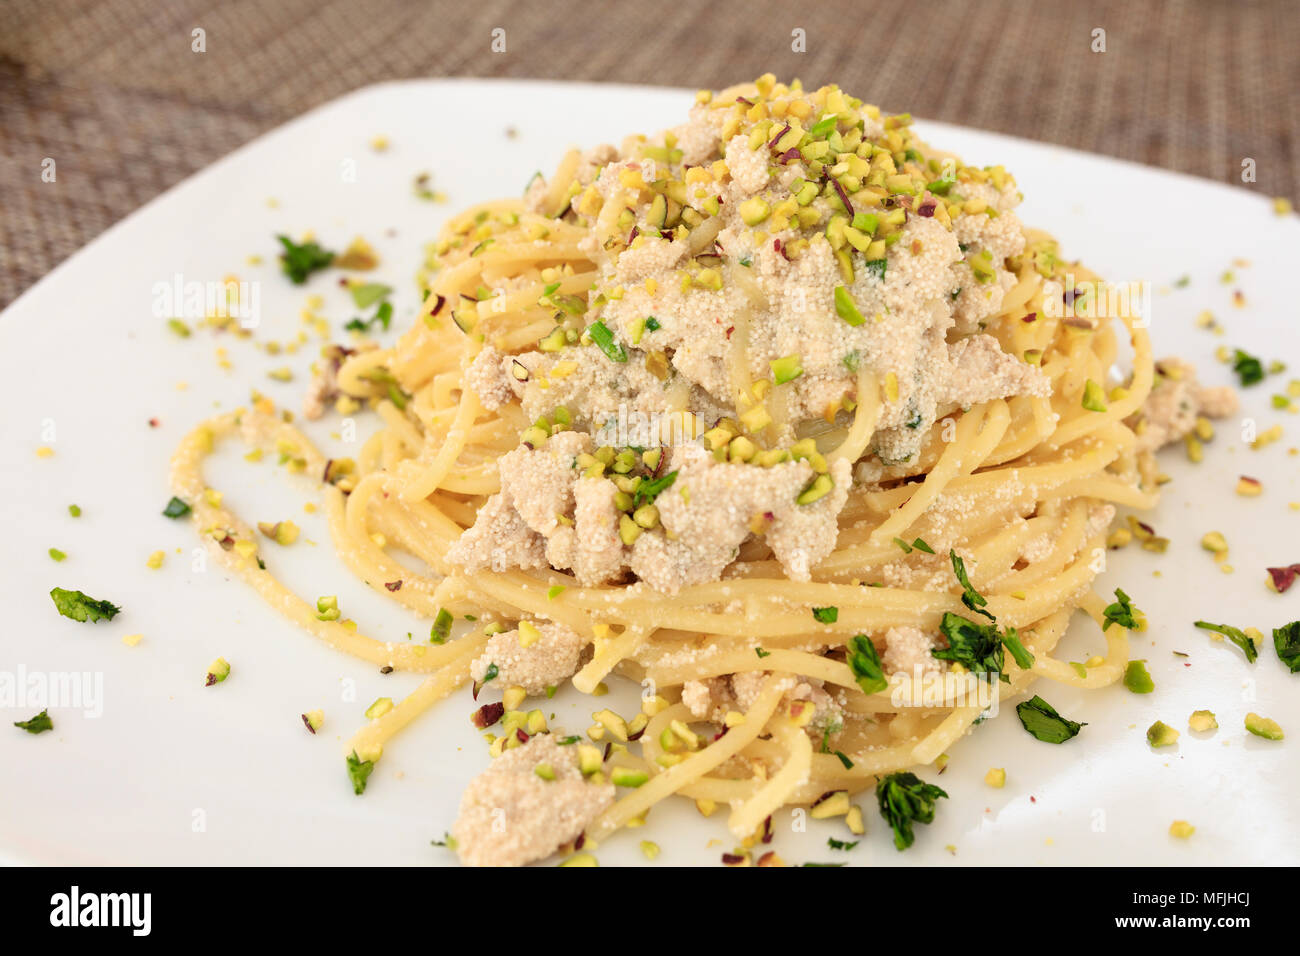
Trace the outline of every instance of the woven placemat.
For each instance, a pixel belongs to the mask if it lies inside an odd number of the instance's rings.
[[[812,85],[833,81],[886,108],[1123,157],[1240,185],[1243,159],[1255,160],[1256,183],[1242,186],[1270,196],[1299,193],[1300,25],[1292,0],[1070,3],[1035,0],[818,2],[798,5],[770,0],[722,0],[688,3],[359,0],[182,0],[3,0],[0,4],[0,307],[125,213],[263,131],[358,86],[396,77],[511,76],[717,87],[771,72]],[[42,160],[57,161],[56,183],[42,181]],[[206,52],[192,52],[194,29],[203,29]],[[505,52],[491,51],[495,29],[504,30]]]

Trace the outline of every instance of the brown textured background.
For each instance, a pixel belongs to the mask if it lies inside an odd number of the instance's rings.
[[[1241,159],[1256,159],[1258,182],[1241,188],[1294,197],[1300,190],[1300,11],[1295,0],[1120,0],[1086,3],[1045,0],[790,2],[751,0],[598,2],[358,0],[0,0],[0,307],[103,229],[168,187],[257,135],[308,109],[356,87],[393,77],[508,76],[717,87],[770,71],[814,85],[833,81],[886,108],[1119,156],[1240,185]],[[57,185],[41,182],[41,160],[57,160]],[[506,29],[507,52],[490,52],[491,30]],[[207,52],[191,53],[191,29],[206,30]],[[806,30],[807,53],[791,52],[791,30]],[[1090,51],[1092,29],[1106,30],[1106,53]]]

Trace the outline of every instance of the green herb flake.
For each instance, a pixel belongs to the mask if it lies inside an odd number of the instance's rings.
[[[1131,599],[1122,589],[1116,588],[1114,592],[1117,600],[1105,608],[1103,615],[1103,631],[1113,623],[1117,623],[1122,627],[1131,630],[1138,628],[1138,616],[1141,612],[1133,607]]]
[[[1258,652],[1253,641],[1241,630],[1229,625],[1215,624],[1203,621],[1197,621],[1193,624],[1199,628],[1216,632],[1226,637],[1242,650],[1248,662],[1254,663],[1258,656]]]
[[[888,680],[884,674],[880,658],[873,644],[865,634],[858,634],[849,641],[846,661],[858,685],[865,694],[872,694],[885,690],[888,686]]]
[[[950,612],[945,612],[941,620],[939,630],[948,642],[948,647],[932,649],[931,654],[937,659],[960,663],[968,672],[985,675],[990,679],[995,675],[1002,675],[1004,664],[1003,643],[995,625],[979,623]]]
[[[361,795],[365,792],[367,781],[374,768],[374,760],[361,761],[354,750],[347,758],[347,770],[354,789],[354,794]]]
[[[1016,712],[1026,731],[1039,740],[1050,743],[1059,744],[1077,735],[1086,723],[1075,722],[1062,717],[1053,707],[1040,697],[1036,695],[1029,700],[1017,705]]]
[[[600,349],[610,361],[617,363],[626,363],[628,359],[627,353],[623,346],[616,341],[612,332],[602,321],[598,320],[586,329],[591,339]]]
[[[1019,638],[1016,628],[1008,627],[1002,637],[1002,643],[1011,653],[1013,658],[1020,669],[1026,671],[1031,669],[1035,660],[1034,656],[1024,645]]]
[[[913,823],[930,824],[934,818],[937,798],[948,798],[947,793],[938,787],[923,781],[913,773],[904,771],[889,775],[877,781],[876,792],[881,815],[893,829],[895,846],[900,851],[908,848],[914,843]]]
[[[191,507],[185,502],[177,497],[173,496],[162,511],[163,515],[173,519],[185,516],[191,512]]]
[[[845,851],[849,851],[856,847],[860,841],[843,841],[832,838],[828,838],[828,847],[833,850]]]
[[[756,647],[755,650],[756,656],[760,659],[766,658],[771,655],[771,652],[767,651],[761,647]]]
[[[50,593],[58,612],[63,616],[79,622],[96,622],[100,620],[111,620],[121,611],[119,607],[107,601],[96,600],[77,590],[68,590],[55,587]]]
[[[836,623],[838,618],[838,607],[816,607],[812,608],[812,615],[819,623],[828,624]]]
[[[333,261],[336,254],[323,248],[313,241],[296,244],[288,236],[278,235],[277,239],[286,250],[279,255],[282,271],[295,284],[303,284],[312,273],[327,268]]]
[[[82,509],[77,504],[70,504],[68,507],[69,516],[76,518],[82,516]]]
[[[37,734],[54,729],[52,721],[48,714],[48,710],[44,710],[28,720],[24,721],[14,722],[12,725],[31,734]]]
[[[1263,380],[1265,374],[1261,361],[1240,349],[1234,349],[1233,371],[1239,376],[1240,383],[1243,387],[1256,384]]]
[[[1295,621],[1273,630],[1274,646],[1279,659],[1286,665],[1291,673],[1300,672],[1300,621]]]
[[[950,558],[955,575],[963,588],[962,603],[968,608],[987,617],[991,620],[995,620],[995,615],[983,609],[987,606],[987,601],[971,584],[963,560],[954,550],[950,548]]]
[[[51,559],[57,562],[62,562],[67,558],[67,554],[59,549],[52,547],[48,549],[48,554]]]
[[[913,548],[924,553],[934,555],[935,551],[922,539],[918,537],[912,543]]]
[[[639,507],[644,504],[651,503],[656,499],[658,495],[672,486],[677,477],[679,471],[675,470],[657,478],[642,482],[637,488],[634,498],[635,505]]]

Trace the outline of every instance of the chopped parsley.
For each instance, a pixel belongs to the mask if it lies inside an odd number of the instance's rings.
[[[1234,353],[1233,370],[1238,376],[1242,386],[1249,386],[1258,383],[1263,380],[1265,374],[1261,361],[1240,349],[1235,349]]]
[[[760,659],[766,658],[771,655],[771,652],[767,651],[761,647],[757,647],[753,650],[755,650],[756,656]]]
[[[1040,697],[1036,695],[1029,700],[1018,704],[1016,708],[1017,714],[1026,731],[1041,741],[1055,744],[1059,744],[1077,735],[1084,723],[1071,721],[1061,716],[1053,707]]]
[[[184,501],[177,497],[173,496],[162,511],[163,515],[173,519],[185,516],[191,512],[191,507]]]
[[[881,815],[893,829],[895,846],[900,851],[907,849],[914,843],[913,823],[929,824],[934,820],[937,798],[948,798],[947,793],[937,786],[925,782],[910,772],[896,772],[877,781],[876,792]]]
[[[843,841],[832,838],[828,838],[827,844],[829,848],[833,850],[848,851],[856,847],[860,841]]]
[[[837,622],[838,616],[838,607],[812,607],[812,615],[819,623],[828,624]]]
[[[354,788],[354,793],[359,796],[365,792],[367,781],[374,768],[374,760],[361,761],[354,750],[347,758],[347,766],[348,774]]]
[[[875,275],[880,282],[884,282],[888,263],[887,259],[882,258],[880,259],[867,261],[865,264],[868,273]]]
[[[1273,630],[1274,645],[1279,658],[1288,668],[1291,673],[1300,672],[1300,621],[1295,621]]]
[[[627,353],[622,345],[615,341],[613,333],[602,321],[598,320],[588,327],[587,332],[591,339],[601,350],[610,361],[617,363],[626,363],[628,359]]]
[[[652,315],[645,320],[645,330],[653,332],[659,330],[662,326],[660,322],[656,317]]]
[[[1122,589],[1116,588],[1114,593],[1118,600],[1105,608],[1103,619],[1103,631],[1113,623],[1117,623],[1122,627],[1132,630],[1138,628],[1138,620],[1136,615],[1141,613],[1133,607],[1130,598]]]
[[[1254,643],[1243,631],[1229,625],[1215,624],[1203,621],[1193,622],[1196,627],[1220,633],[1242,650],[1248,662],[1252,663],[1257,659],[1258,653]]]
[[[648,503],[652,503],[658,495],[672,486],[679,472],[675,470],[662,476],[646,481],[642,481],[636,490],[634,500],[637,507]]]
[[[924,540],[918,537],[912,543],[913,548],[924,553],[933,555],[935,552]]]
[[[44,710],[37,715],[25,721],[14,722],[12,725],[31,734],[37,734],[54,729],[52,721],[48,714],[48,710]]]
[[[950,557],[954,572],[963,589],[962,603],[968,608],[987,617],[991,620],[995,620],[994,615],[984,609],[988,602],[971,584],[963,560],[954,550],[950,548]]]
[[[873,694],[888,688],[888,681],[884,674],[880,658],[870,639],[866,635],[858,634],[849,641],[846,661],[861,690],[867,694]]]
[[[840,761],[846,770],[852,769],[854,766],[854,762],[846,755],[842,751],[836,750],[832,752]]]
[[[345,324],[344,328],[349,331],[365,333],[378,322],[383,331],[387,331],[390,326],[393,310],[392,303],[385,301],[380,303],[374,315],[367,319],[363,319],[359,317],[354,318]]]
[[[79,622],[95,622],[101,620],[110,620],[120,612],[120,608],[107,601],[96,600],[77,590],[68,590],[55,587],[50,593],[58,612],[63,616]]]
[[[1029,670],[1034,662],[1034,656],[1024,645],[1020,640],[1016,628],[1008,627],[1002,637],[1002,643],[1011,653],[1018,667],[1022,670]]]
[[[323,248],[313,241],[297,244],[285,235],[278,235],[277,238],[285,250],[280,256],[282,271],[295,284],[303,284],[311,273],[327,268],[334,260],[336,254]]]
[[[932,649],[931,654],[937,659],[960,663],[968,672],[989,676],[1000,675],[1005,681],[1003,644],[995,624],[982,624],[950,612],[945,612],[941,620],[939,630],[948,642],[948,647]]]

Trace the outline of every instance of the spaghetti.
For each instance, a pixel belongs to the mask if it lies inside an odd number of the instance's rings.
[[[643,683],[645,707],[596,776],[603,781],[618,766],[646,776],[584,825],[589,845],[601,841],[672,794],[731,806],[729,828],[744,839],[781,807],[873,787],[879,775],[935,762],[997,702],[1024,692],[1038,677],[1084,689],[1118,681],[1129,658],[1125,627],[1104,621],[1105,603],[1092,590],[1115,505],[1146,509],[1155,503],[1154,476],[1131,425],[1154,383],[1152,352],[1140,318],[1108,311],[1101,295],[1083,320],[1059,304],[1066,271],[1073,290],[1101,287],[1095,274],[1059,260],[1050,236],[1016,228],[1016,254],[980,261],[980,248],[958,254],[984,300],[997,301],[978,329],[1046,388],[1027,387],[967,404],[939,397],[926,415],[927,385],[904,381],[868,347],[841,371],[826,414],[812,413],[811,386],[785,380],[771,344],[772,293],[735,248],[737,230],[793,267],[824,252],[836,270],[827,281],[853,301],[785,320],[878,330],[897,317],[859,315],[870,281],[885,284],[937,217],[950,232],[971,216],[990,228],[1015,216],[982,198],[1014,191],[1002,171],[966,168],[914,138],[907,118],[887,117],[830,87],[810,93],[765,79],[700,98],[694,116],[717,136],[711,151],[690,140],[692,130],[652,141],[634,137],[616,154],[568,154],[553,179],[535,181],[525,199],[484,203],[451,219],[433,250],[422,314],[396,345],[352,354],[337,372],[340,393],[370,402],[383,423],[353,463],[327,462],[298,429],[251,409],[213,419],[188,435],[173,461],[173,484],[223,558],[272,605],[328,644],[375,664],[429,675],[417,691],[362,729],[346,746],[361,761],[379,760],[386,740],[465,683],[493,634],[530,620],[561,624],[590,646],[570,682],[589,694],[610,674]],[[613,306],[629,293],[612,263],[659,243],[683,245],[688,263],[652,273],[697,297],[740,289],[713,383],[670,366],[655,400],[722,469],[801,468],[800,503],[828,479],[841,499],[824,555],[803,572],[768,546],[760,520],[715,579],[678,581],[666,594],[627,568],[639,535],[673,537],[662,516],[623,540],[624,564],[602,582],[567,566],[473,566],[449,557],[503,485],[500,462],[539,426],[541,447],[566,430],[596,433],[602,422],[573,410],[538,421],[524,410],[544,380],[560,392],[565,355],[587,364],[597,348],[618,377],[665,360],[640,335]],[[202,477],[202,460],[218,441],[238,433],[253,444],[271,444],[306,474],[321,474],[335,547],[353,573],[418,615],[472,617],[474,630],[437,647],[387,643],[322,614],[263,569],[253,530],[223,508]],[[897,666],[917,633],[943,651],[942,626],[954,615],[975,618],[969,593],[986,598],[985,615],[1024,644],[1026,667],[1007,658],[999,674],[982,674],[983,699],[931,653],[914,667]],[[1051,656],[1077,609],[1103,627],[1105,649],[1084,668]],[[725,215],[744,172],[739,142],[766,158],[760,205]],[[489,348],[520,371],[492,397],[466,379],[477,358]],[[636,447],[622,476],[650,483],[667,467]],[[1098,396],[1125,346],[1131,349],[1131,380]],[[855,647],[870,660],[884,648],[883,684],[855,664]],[[430,572],[417,576],[389,555],[396,548],[422,559]],[[591,447],[598,482],[620,477]],[[953,573],[950,551],[970,569],[968,587]],[[676,732],[711,720],[722,735]],[[963,335],[950,328],[933,347],[950,349]],[[964,292],[944,288],[945,308],[956,310]],[[494,752],[516,745],[514,733],[495,737]],[[618,529],[640,507],[612,511]],[[761,199],[779,186],[794,202]],[[667,360],[685,365],[682,344]]]

